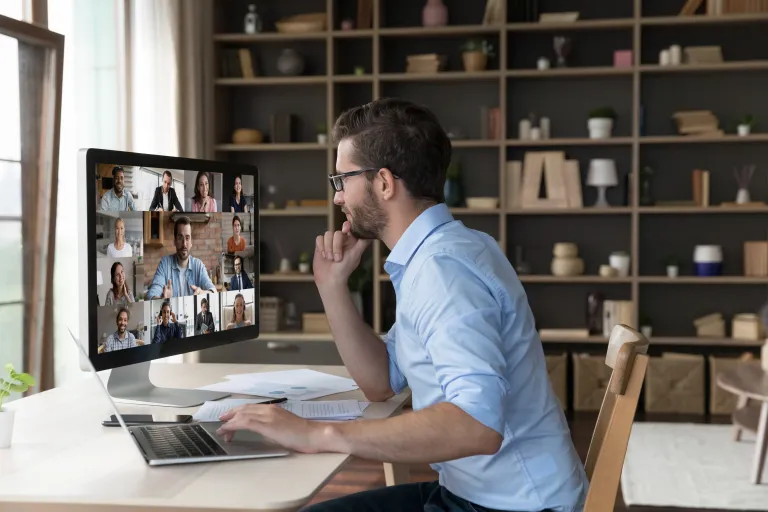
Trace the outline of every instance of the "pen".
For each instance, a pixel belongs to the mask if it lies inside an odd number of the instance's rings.
[[[287,401],[287,398],[284,397],[270,400],[264,402],[260,402],[256,405],[271,404],[277,404],[282,403]]]

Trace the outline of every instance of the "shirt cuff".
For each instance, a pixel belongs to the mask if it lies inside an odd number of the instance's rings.
[[[494,430],[504,437],[505,425],[504,415],[505,387],[503,380],[495,376],[487,376],[480,379],[472,379],[469,387],[462,382],[453,393],[450,385],[446,392],[447,400],[463,410],[477,421]]]

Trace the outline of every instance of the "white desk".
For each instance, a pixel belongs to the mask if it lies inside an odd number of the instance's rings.
[[[100,423],[112,413],[106,398],[92,377],[13,402],[6,406],[17,411],[13,445],[8,449],[0,450],[0,509],[18,512],[133,511],[161,510],[165,512],[228,510],[286,511],[298,509],[310,501],[317,491],[342,468],[350,457],[343,454],[292,454],[287,457],[149,468],[130,438],[121,428],[105,428]],[[192,388],[220,381],[227,374],[292,369],[302,367],[277,365],[169,364],[152,364],[150,377],[157,386]],[[397,414],[410,397],[409,390],[385,402],[373,403],[364,411],[364,418],[384,418]],[[384,464],[388,485],[408,481],[407,466]],[[149,412],[158,410],[190,414],[196,409],[177,409],[119,405],[121,412]],[[312,369],[342,376],[348,376],[344,367],[320,366]],[[326,399],[365,399],[361,391],[326,396]]]

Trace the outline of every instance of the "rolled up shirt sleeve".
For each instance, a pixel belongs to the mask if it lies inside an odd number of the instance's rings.
[[[447,401],[459,407],[479,422],[504,436],[505,399],[510,387],[505,377],[506,361],[502,348],[501,330],[503,310],[489,283],[476,273],[473,266],[459,257],[446,254],[438,254],[429,258],[419,270],[409,294],[408,306],[412,312],[416,329],[434,367],[436,375]]]
[[[389,378],[392,391],[396,394],[401,393],[407,385],[407,380],[400,369],[397,363],[397,359],[395,350],[396,336],[395,334],[396,328],[394,324],[391,329],[384,335],[384,340],[387,350],[389,362]]]

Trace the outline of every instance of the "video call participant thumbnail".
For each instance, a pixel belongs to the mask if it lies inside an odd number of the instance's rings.
[[[118,165],[112,168],[113,188],[104,193],[101,199],[101,211],[135,211],[136,207],[131,192],[125,189],[124,184],[124,169]]]
[[[147,292],[147,299],[167,298],[218,292],[209,276],[205,265],[202,260],[191,256],[190,252],[193,245],[191,220],[184,215],[175,220],[174,227],[174,241],[176,250],[175,254],[164,256],[159,263],[150,286]]]
[[[127,284],[125,276],[124,268],[121,262],[114,262],[111,267],[110,271],[111,279],[111,287],[106,296],[105,305],[109,306],[118,303],[124,306],[130,303],[135,302],[134,295]]]
[[[109,352],[145,345],[142,340],[137,340],[133,334],[128,329],[128,323],[130,319],[130,312],[126,307],[121,307],[116,316],[116,331],[109,335],[105,343],[98,347],[98,354]]]
[[[238,293],[235,298],[233,310],[233,316],[232,321],[227,325],[226,330],[233,329],[251,325],[251,321],[247,319],[245,299],[242,294]]]
[[[184,338],[184,330],[178,322],[169,302],[164,302],[157,320],[157,325],[154,332],[152,343],[163,343],[170,339],[179,339]]]
[[[172,173],[166,169],[162,176],[162,185],[156,188],[154,194],[150,207],[150,211],[163,211],[182,212],[184,211],[179,200],[174,188],[172,187],[173,179]]]
[[[211,185],[211,177],[206,171],[199,171],[196,177],[194,189],[194,194],[192,198],[192,212],[218,212],[218,207],[216,199],[210,195]]]
[[[197,315],[195,321],[195,335],[214,333],[215,331],[215,322],[212,314],[209,310],[208,299],[202,298],[200,305],[201,310]]]
[[[250,280],[246,272],[243,271],[243,259],[239,256],[235,256],[234,261],[234,269],[235,273],[232,277],[230,283],[230,290],[237,290],[252,289],[253,285]]]

